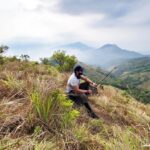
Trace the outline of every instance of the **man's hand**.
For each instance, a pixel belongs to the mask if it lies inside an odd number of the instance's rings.
[[[93,82],[91,85],[92,86],[96,88],[97,86],[97,84]]]
[[[92,94],[92,90],[87,90],[87,94]]]

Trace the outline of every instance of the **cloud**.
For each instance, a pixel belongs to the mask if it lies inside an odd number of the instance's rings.
[[[142,26],[149,25],[150,19],[149,12],[150,14],[150,4],[149,0],[123,0],[75,0],[77,1],[71,0],[59,0],[58,7],[60,12],[72,15],[79,15],[81,16],[87,14],[91,14],[89,15],[96,14],[103,15],[103,17],[102,19],[98,19],[93,22],[91,21],[89,25],[93,27],[93,28],[110,27],[108,28],[112,27],[112,28],[116,26],[118,27],[133,26]]]
[[[88,28],[87,24],[91,21],[96,22],[94,21],[103,17],[103,16],[98,14],[92,15],[73,16],[65,14],[57,13],[47,10],[48,9],[42,11],[40,10],[38,11],[36,6],[38,6],[37,2],[35,5],[31,7],[35,9],[27,9],[28,3],[27,4],[22,6],[22,2],[21,4],[22,8],[19,12],[15,11],[12,9],[8,11],[3,11],[3,14],[0,14],[0,19],[5,21],[1,23],[0,33],[1,33],[0,41],[4,42],[10,40],[18,39],[20,37],[26,37],[25,40],[28,38],[32,39],[35,38],[43,39],[47,42],[55,43],[56,42],[66,42],[72,39],[72,41],[77,40],[82,40],[82,38],[87,31],[87,29],[90,34],[91,29]],[[18,6],[16,4],[16,11]]]
[[[99,47],[107,43],[114,43],[119,45],[123,48],[141,51],[142,49],[148,52],[150,40],[150,15],[150,1],[148,0],[12,0],[0,0],[0,18],[1,22],[0,33],[0,44],[8,43],[12,40],[11,45],[19,48],[23,47],[29,49],[30,47],[34,49],[39,47],[43,48],[44,45],[48,46],[49,45],[58,44],[60,45],[72,42],[79,41],[83,42],[87,44],[95,47]]]
[[[129,13],[138,2],[137,0],[103,0],[59,0],[59,7],[60,11],[64,13],[68,13],[73,15],[77,15],[93,13],[101,13],[105,14],[109,17],[118,17],[123,16]]]

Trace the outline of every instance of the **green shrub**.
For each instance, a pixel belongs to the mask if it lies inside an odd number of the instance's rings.
[[[62,72],[63,71],[71,71],[74,66],[77,62],[77,60],[75,56],[70,56],[65,54],[65,51],[60,51],[61,50],[54,52],[54,53],[51,58],[51,62],[52,60],[54,62],[57,69]]]
[[[59,90],[55,90],[50,93],[46,95],[45,94],[43,98],[39,91],[34,90],[31,95],[31,100],[34,106],[36,112],[39,118],[46,123],[48,124],[46,125],[53,127],[51,126],[56,126],[60,128],[66,128],[72,125],[75,119],[79,116],[79,112],[73,109],[72,108],[73,103],[69,100],[67,98],[65,94],[63,94],[63,92]]]
[[[55,76],[58,76],[59,73],[57,69],[56,71],[56,68],[52,66],[47,66],[46,69],[47,67],[47,71],[49,75],[57,77]]]

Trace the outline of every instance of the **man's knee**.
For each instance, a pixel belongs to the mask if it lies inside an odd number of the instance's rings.
[[[83,103],[87,103],[88,102],[88,98],[86,94],[81,94],[79,97],[82,102]]]
[[[87,97],[86,94],[80,94],[79,97],[82,98],[86,98]]]

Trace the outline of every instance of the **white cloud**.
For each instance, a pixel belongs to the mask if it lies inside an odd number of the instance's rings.
[[[134,11],[118,19],[113,18],[112,20],[107,20],[110,25],[106,27],[104,23],[105,14],[97,13],[90,13],[79,15],[73,15],[65,13],[65,14],[58,11],[58,5],[59,0],[0,0],[0,18],[1,22],[0,29],[0,43],[7,42],[16,39],[20,37],[25,39],[41,39],[46,42],[55,43],[67,43],[75,41],[79,41],[87,43],[91,45],[99,47],[103,44],[110,43],[115,43],[124,48],[135,50],[143,50],[143,52],[150,53],[147,51],[149,48],[150,31],[148,23],[149,19],[149,9],[150,2],[144,3],[140,3],[141,5],[137,5]],[[98,27],[92,26],[92,24],[99,22],[104,25],[102,26],[98,25]]]
[[[7,11],[3,11],[3,14],[1,14],[0,18],[3,18],[0,20],[5,20],[1,25],[0,34],[1,32],[1,38],[0,40],[7,39],[5,40],[10,39],[16,37],[25,37],[40,38],[44,38],[45,40],[52,41],[57,41],[57,42],[62,41],[66,41],[69,39],[63,39],[62,35],[69,33],[78,33],[79,35],[89,30],[87,26],[88,22],[93,21],[95,21],[97,18],[100,19],[104,16],[101,15],[71,16],[70,15],[51,12],[49,10],[45,11],[32,11],[37,8],[35,7],[39,4],[35,3],[32,7],[28,7],[29,3],[28,1],[27,1],[20,11],[16,11],[10,10],[9,12]],[[35,0],[30,1],[33,3],[34,4]],[[21,6],[24,4],[22,3],[19,5]],[[30,9],[32,8],[33,10]]]

